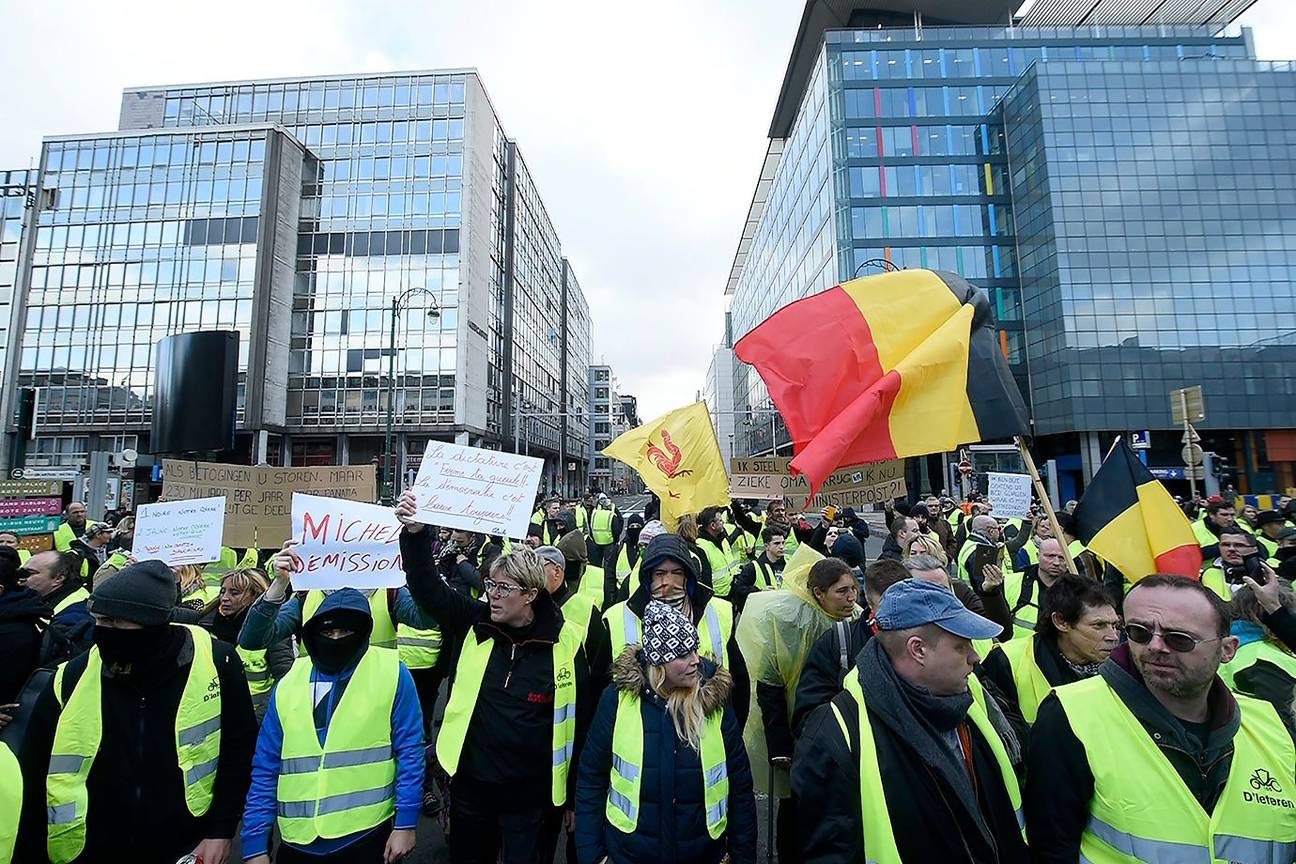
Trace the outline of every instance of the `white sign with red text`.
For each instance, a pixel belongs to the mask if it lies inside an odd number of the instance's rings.
[[[434,441],[428,444],[412,488],[417,502],[417,519],[427,524],[491,535],[524,538],[544,466],[544,459]]]
[[[138,507],[132,551],[137,560],[159,560],[170,566],[189,564],[203,564],[218,561],[220,557],[226,497],[221,496],[198,499],[145,504]]]
[[[398,587],[406,584],[400,557],[399,537],[402,527],[390,507],[293,492],[291,513],[294,565],[292,585],[295,590],[352,588],[371,589]]]

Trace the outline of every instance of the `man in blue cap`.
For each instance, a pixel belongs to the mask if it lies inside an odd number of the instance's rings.
[[[970,640],[997,637],[1002,627],[968,610],[947,587],[909,578],[886,589],[876,611],[877,634],[861,649],[843,692],[811,715],[796,748],[791,780],[794,794],[800,799],[798,832],[803,862],[926,861],[1025,864],[1029,856],[1020,830],[1021,797],[1008,752],[997,728],[1005,725],[971,671],[979,659]]]

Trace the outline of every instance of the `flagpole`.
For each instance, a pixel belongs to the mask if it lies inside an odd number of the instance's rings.
[[[1064,538],[1049,496],[1042,482],[1035,464],[1022,436],[1015,436],[1014,441],[1030,474],[1034,487],[1047,516],[1054,537],[1063,549],[1068,571],[1072,575],[1079,576],[1074,560],[1065,546],[1062,542]]]

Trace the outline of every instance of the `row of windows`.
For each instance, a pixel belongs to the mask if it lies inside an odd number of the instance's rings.
[[[198,95],[169,95],[164,106],[164,118],[169,121],[190,118],[208,123],[226,123],[243,120],[246,116],[311,111],[332,111],[341,109],[425,106],[465,102],[464,82],[446,77],[413,81],[407,78],[381,83],[375,80],[323,82],[296,82],[265,84],[248,84]]]
[[[964,195],[1007,194],[1006,165],[985,163],[978,165],[927,165],[848,168],[848,191],[851,198],[901,197]]]
[[[317,206],[304,208],[303,218],[344,219],[366,219],[374,217],[453,217],[453,222],[444,223],[452,227],[457,226],[461,208],[461,192],[455,192],[326,196],[318,200]]]
[[[396,367],[398,372],[421,374],[452,374],[456,367],[456,348],[427,348],[401,347],[397,349]],[[331,349],[289,350],[289,375],[334,375],[348,371],[347,356],[348,350],[343,348]]]
[[[349,417],[370,414],[372,420],[386,415],[388,394],[386,387],[370,387],[365,389],[337,390],[289,390],[287,408],[290,417],[297,419],[317,414],[322,415],[340,414]],[[410,413],[452,413],[454,409],[454,388],[417,390],[398,386],[395,390],[395,413],[398,421],[407,421]]]
[[[461,153],[443,155],[363,157],[344,159],[322,160],[320,164],[323,182],[357,180],[362,181],[410,178],[461,177],[463,172],[463,157]]]
[[[992,108],[996,101],[1012,87],[1010,81],[997,85],[884,88],[850,88],[842,91],[844,117],[848,120],[867,118],[926,118],[946,116],[983,116]]]
[[[861,262],[873,259],[884,259],[903,269],[935,269],[953,272],[970,280],[989,278],[1011,278],[1017,276],[1016,247],[1005,245],[988,246],[890,246],[882,248],[856,246],[853,251],[854,261]]]
[[[296,138],[312,150],[318,147],[349,147],[355,145],[402,145],[407,143],[426,144],[441,142],[463,141],[464,133],[464,120],[460,118],[396,121],[385,121],[327,124],[305,124],[288,128]]]
[[[209,140],[202,141],[190,136],[183,137],[166,135],[80,141],[49,142],[46,151],[46,172],[118,169],[152,166],[166,166],[260,163],[264,161],[265,144],[264,137],[249,139]]]
[[[870,207],[851,207],[852,236],[856,239],[908,237],[981,236],[1009,236],[1013,233],[1011,208],[1005,205],[937,205]]]
[[[1003,154],[1006,150],[1002,126],[974,125],[864,127],[854,126],[844,128],[845,153],[848,158],[872,158],[882,156],[929,156]]]

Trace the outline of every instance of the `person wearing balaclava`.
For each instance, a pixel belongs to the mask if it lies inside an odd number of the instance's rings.
[[[395,650],[370,645],[373,618],[367,598],[355,589],[345,588],[332,592],[302,630],[305,652],[274,690],[257,742],[241,838],[244,858],[254,864],[269,864],[269,837],[275,827],[282,841],[275,859],[278,863],[334,861],[359,862],[399,861],[412,851],[423,795],[425,765],[422,713],[414,681]]]
[[[620,541],[608,548],[601,563],[605,576],[611,578],[618,587],[627,578],[639,559],[640,553],[639,539],[641,531],[645,524],[643,516],[639,514],[631,514],[625,518],[625,527]]]
[[[232,646],[217,641],[201,628],[170,623],[177,596],[172,570],[158,560],[135,563],[96,585],[88,606],[95,619],[93,648],[60,666],[35,706],[23,752],[43,754],[48,775],[25,778],[24,841],[31,860],[92,862],[107,861],[173,862],[192,853],[207,864],[226,864],[247,789],[256,724],[241,661]]]
[[[710,587],[700,581],[698,562],[683,539],[676,534],[661,534],[652,540],[643,551],[640,562],[641,581],[628,600],[612,605],[603,616],[603,637],[609,641],[605,656],[619,657],[625,645],[638,642],[642,629],[642,617],[649,600],[659,600],[682,612],[698,629],[701,642],[698,653],[729,669],[734,680],[731,701],[740,723],[745,723],[750,700],[747,668],[734,638],[735,611],[729,602],[715,596]]]
[[[628,562],[630,566],[624,576],[617,574],[617,588],[613,595],[617,601],[627,600],[640,586],[640,571],[643,552],[653,539],[668,532],[665,526],[660,520],[653,519],[646,522],[638,532],[636,547],[634,551],[634,559]],[[618,570],[622,566],[618,563]]]

